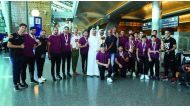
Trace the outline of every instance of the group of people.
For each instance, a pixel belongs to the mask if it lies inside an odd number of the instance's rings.
[[[176,43],[175,39],[171,37],[171,31],[165,31],[166,40],[160,40],[157,36],[157,31],[153,29],[152,34],[149,40],[142,30],[138,33],[131,30],[130,29],[128,34],[122,31],[118,34],[115,27],[106,31],[106,32],[102,29],[98,30],[98,31],[94,28],[90,29],[90,34],[87,30],[83,31],[82,36],[79,36],[77,27],[75,28],[73,33],[69,33],[69,27],[65,26],[63,32],[59,34],[59,29],[56,27],[53,28],[52,35],[47,37],[45,30],[41,30],[39,38],[35,36],[36,32],[36,27],[30,27],[30,34],[26,33],[27,24],[20,24],[18,32],[9,35],[9,40],[7,45],[10,49],[10,55],[12,63],[13,73],[13,81],[15,90],[28,87],[28,85],[26,82],[26,69],[28,64],[29,66],[30,77],[31,83],[37,84],[45,82],[47,80],[43,76],[43,69],[45,61],[46,55],[47,50],[48,52],[48,57],[51,62],[51,74],[53,81],[69,78],[73,76],[77,76],[78,74],[76,70],[78,65],[77,64],[79,60],[79,56],[81,56],[82,66],[82,72],[84,76],[95,76],[100,77],[101,80],[104,80],[106,76],[105,72],[108,71],[107,78],[107,82],[112,82],[114,77],[115,78],[119,76],[124,77],[128,75],[135,77],[140,74],[140,80],[147,79],[155,79],[159,80],[160,64],[160,52],[165,52],[164,59],[164,63],[165,75],[164,79],[168,80],[168,69],[171,69],[173,75],[174,81],[175,77],[175,55]],[[34,78],[34,68],[36,62],[37,68],[38,79],[37,82]],[[72,65],[73,75],[71,75],[70,68],[71,61]],[[62,64],[62,75],[60,75],[61,70],[60,69]],[[67,70],[65,70],[65,64],[67,64]],[[148,72],[150,69],[150,76],[148,76]]]

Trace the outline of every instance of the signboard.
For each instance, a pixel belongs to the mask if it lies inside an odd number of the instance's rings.
[[[179,21],[179,16],[175,16],[175,17],[166,18],[164,19],[160,19],[160,28],[176,27],[178,27]],[[142,29],[144,30],[148,30],[152,29],[152,22],[146,22],[145,24],[144,22]]]
[[[176,17],[172,17],[163,19],[160,20],[160,28],[164,28],[173,27],[177,27],[179,23],[179,17],[178,16],[174,16]]]
[[[142,23],[138,22],[126,22],[126,26],[133,26],[131,27],[138,26],[136,27],[142,26]]]
[[[146,22],[145,24],[144,22],[142,29],[144,30],[148,30],[152,29],[152,22]]]
[[[40,33],[42,29],[42,18],[40,17],[34,17],[34,27],[36,27],[36,36],[40,36]]]

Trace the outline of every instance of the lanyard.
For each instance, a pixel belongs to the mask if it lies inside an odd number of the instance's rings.
[[[143,54],[144,54],[146,46],[146,43],[143,43]]]
[[[64,35],[66,36],[64,37],[66,42],[66,45],[68,45],[67,41],[68,43],[68,35]]]
[[[84,38],[86,42],[87,44],[88,42],[87,37],[84,37]]]
[[[156,51],[156,43],[153,43],[153,50]],[[154,54],[156,54],[155,51]]]

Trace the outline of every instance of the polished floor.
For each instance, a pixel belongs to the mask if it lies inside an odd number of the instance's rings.
[[[177,106],[190,105],[190,88],[183,86],[172,84],[168,82],[158,81],[151,81],[153,80],[145,81],[141,81],[138,79],[119,79],[115,81],[111,84],[109,84],[105,81],[101,81],[96,77],[84,77],[80,75],[74,78],[69,79],[55,82],[52,81],[50,74],[50,64],[49,60],[46,61],[44,75],[48,80],[44,84],[38,85],[29,85],[28,88],[18,92],[14,92],[12,85],[12,79],[10,58],[9,58],[8,54],[0,53],[0,105],[3,106],[50,106],[48,105],[55,106],[114,106],[166,106],[170,105],[173,106]],[[29,78],[29,73],[26,77]]]

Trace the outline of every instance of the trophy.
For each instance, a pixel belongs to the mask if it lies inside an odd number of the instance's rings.
[[[101,40],[105,40],[105,37],[103,36],[102,35]]]
[[[80,39],[75,39],[75,42],[78,42],[79,40]]]
[[[161,50],[160,48],[159,52],[166,52],[166,50],[164,44],[164,43],[166,39],[165,35],[164,37],[161,37]]]

